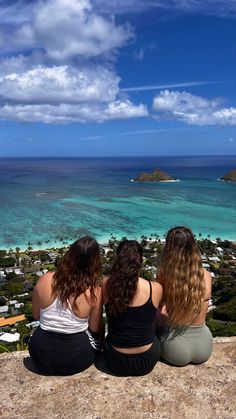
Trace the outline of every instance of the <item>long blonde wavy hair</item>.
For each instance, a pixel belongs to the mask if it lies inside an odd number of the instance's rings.
[[[201,311],[203,304],[206,290],[200,250],[199,249],[192,232],[189,228],[181,226],[182,227],[175,227],[169,230],[166,237],[166,243],[161,256],[160,268],[157,274],[157,279],[163,287],[163,301],[166,305],[168,314],[168,320],[169,324],[182,325],[189,325],[193,320]]]

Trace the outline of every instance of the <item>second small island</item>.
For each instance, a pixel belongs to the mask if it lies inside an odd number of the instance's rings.
[[[232,182],[236,182],[236,169],[233,169],[222,177],[220,179],[221,181]]]
[[[136,178],[132,179],[133,181],[144,182],[174,182],[179,180],[175,178],[174,178],[167,173],[163,171],[162,171],[158,168],[156,169],[155,169],[149,173],[147,172],[143,172],[139,174]]]

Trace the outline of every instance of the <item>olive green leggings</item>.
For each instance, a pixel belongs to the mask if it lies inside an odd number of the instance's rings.
[[[161,343],[161,357],[169,363],[178,366],[184,366],[190,363],[201,363],[207,361],[212,352],[213,344],[213,340],[211,332],[205,324],[198,326],[191,326],[185,327],[181,326],[173,327],[167,327],[163,329],[160,339]]]

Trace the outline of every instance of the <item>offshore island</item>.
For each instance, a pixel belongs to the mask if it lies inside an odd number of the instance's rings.
[[[157,168],[150,172],[141,172],[137,177],[133,179],[134,181],[143,182],[174,182],[179,180],[177,179],[172,177],[172,176],[165,172],[160,170],[161,169]]]
[[[232,182],[236,182],[236,169],[233,169],[222,177],[219,179],[222,181]]]

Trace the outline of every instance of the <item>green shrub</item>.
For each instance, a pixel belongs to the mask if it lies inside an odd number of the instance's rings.
[[[206,322],[207,325],[211,331],[213,336],[214,337],[219,336],[217,337],[225,336],[229,337],[230,336],[236,336],[236,322],[224,322],[208,318]]]
[[[224,321],[231,321],[236,322],[236,296],[234,296],[231,300],[225,303],[218,306],[213,310],[212,311],[212,316],[215,320],[216,319]]]

